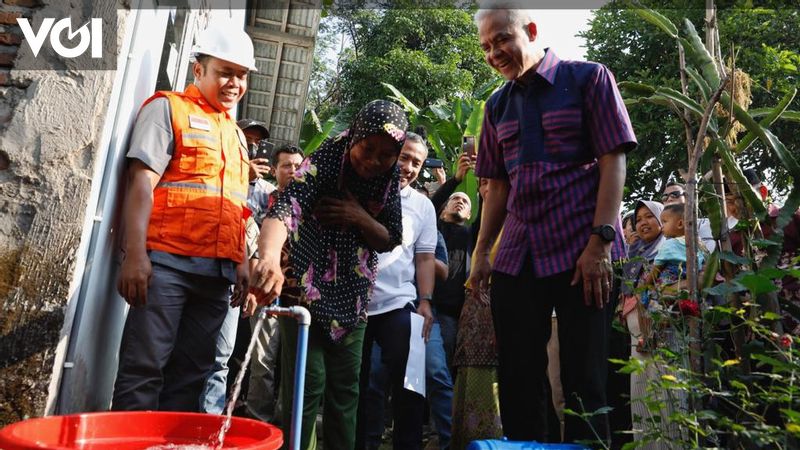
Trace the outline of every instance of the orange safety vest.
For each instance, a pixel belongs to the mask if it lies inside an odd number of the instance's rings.
[[[153,205],[148,228],[146,245],[148,249],[189,256],[228,259],[239,263],[244,260],[244,240],[246,216],[249,212],[247,205],[249,163],[244,135],[227,112],[221,112],[209,105],[195,85],[189,85],[184,93],[159,91],[146,101],[145,105],[156,98],[165,97],[169,101],[174,141],[174,153],[153,194]]]

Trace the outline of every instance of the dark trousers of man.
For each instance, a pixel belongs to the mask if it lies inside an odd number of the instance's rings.
[[[198,399],[214,362],[217,337],[229,306],[230,282],[222,278],[194,275],[154,263],[149,285],[146,305],[131,308],[126,319],[120,351],[120,362],[113,395],[112,410],[199,411]]]
[[[499,365],[498,370],[500,410],[504,434],[511,440],[548,441],[547,402],[551,402],[547,374],[548,359],[546,347],[551,331],[551,316],[554,307],[557,315],[560,351],[561,379],[567,408],[577,411],[592,412],[606,406],[606,388],[609,323],[607,310],[585,305],[582,284],[570,286],[573,271],[542,278],[534,278],[531,262],[527,261],[518,277],[496,272],[492,274],[491,305],[497,341]],[[581,418],[569,415],[565,417],[564,438],[566,442],[597,439],[595,433],[608,442],[609,426],[605,414],[592,417],[589,425]]]
[[[422,444],[422,432],[425,398],[421,395],[404,388],[405,371],[408,359],[410,331],[410,314],[414,307],[410,306],[369,317],[363,345],[360,384],[362,393],[368,393],[371,365],[371,353],[373,342],[377,342],[381,350],[382,361],[389,374],[392,389],[393,425],[393,448],[405,450],[420,449]],[[371,416],[378,416],[378,411],[372,411],[377,402],[369,403],[367,394],[359,397],[358,421],[356,436],[356,449],[361,450],[367,448],[366,438],[367,426]]]

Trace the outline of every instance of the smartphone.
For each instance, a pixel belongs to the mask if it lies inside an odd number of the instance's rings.
[[[424,166],[428,168],[442,168],[444,164],[442,160],[434,158],[429,158],[425,160]]]
[[[255,155],[255,159],[260,158],[269,159],[272,155],[274,147],[274,143],[270,142],[263,138],[259,143],[258,148]]]
[[[475,136],[464,136],[462,140],[462,152],[470,156],[475,155]]]

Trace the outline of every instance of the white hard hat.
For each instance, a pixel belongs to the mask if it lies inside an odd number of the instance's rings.
[[[247,68],[252,71],[257,71],[254,55],[254,47],[251,39],[241,27],[233,24],[224,27],[218,24],[212,25],[199,33],[192,54],[195,59],[199,55],[209,55]]]

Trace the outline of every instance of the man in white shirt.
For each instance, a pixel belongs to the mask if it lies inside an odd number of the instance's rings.
[[[366,392],[369,382],[371,349],[375,341],[380,348],[382,360],[388,371],[392,388],[392,400],[394,415],[393,448],[407,450],[420,449],[422,445],[422,429],[424,410],[424,397],[403,387],[405,371],[408,359],[411,327],[411,315],[415,310],[412,302],[420,300],[416,312],[424,317],[423,336],[427,342],[433,322],[431,301],[434,284],[434,254],[437,242],[436,213],[429,199],[409,186],[417,178],[428,153],[423,138],[413,133],[407,133],[407,138],[398,160],[401,177],[400,185],[403,214],[403,243],[392,251],[379,255],[377,278],[367,311],[369,319],[365,334],[362,356],[361,383],[361,392]],[[356,442],[356,449],[367,448],[366,440],[367,404],[364,395],[360,396]]]

